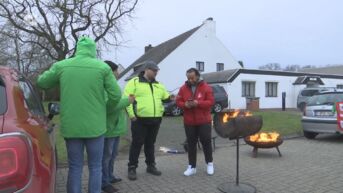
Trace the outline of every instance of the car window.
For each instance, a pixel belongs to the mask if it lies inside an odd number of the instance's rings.
[[[343,102],[343,93],[327,93],[325,94],[321,94],[312,96],[309,100],[307,105],[309,106],[318,105],[333,105],[338,102]]]
[[[7,103],[6,92],[5,85],[1,78],[0,79],[0,115],[4,114],[6,112],[7,108]]]
[[[318,90],[303,90],[301,93],[302,96],[312,96],[317,93],[318,93]]]
[[[214,93],[225,93],[225,89],[223,87],[219,86],[212,86],[212,89]]]
[[[43,116],[44,114],[43,106],[42,105],[40,101],[37,97],[33,90],[33,88],[29,82],[24,79],[20,79],[19,81],[19,85],[24,94],[25,102],[32,114],[33,113],[35,115],[39,115]]]

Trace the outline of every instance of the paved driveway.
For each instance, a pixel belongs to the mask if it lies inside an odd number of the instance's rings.
[[[343,192],[343,136],[324,136],[314,140],[308,140],[304,138],[300,138],[288,139],[280,146],[280,150],[283,156],[279,158],[276,149],[260,149],[257,158],[252,158],[252,147],[245,145],[240,145],[240,182],[248,183],[256,187],[259,193],[267,193],[271,192],[278,193],[288,192],[297,193],[336,193]],[[235,146],[232,142],[218,148],[214,154],[215,170],[215,176],[207,176],[204,169],[204,160],[202,152],[198,153],[198,173],[194,176],[185,178],[182,174],[187,164],[187,156],[184,154],[173,154],[157,156],[157,164],[163,173],[161,177],[151,176],[145,172],[144,159],[140,158],[140,166],[137,170],[138,174],[138,180],[133,182],[126,179],[127,165],[126,159],[120,160],[115,164],[119,175],[125,180],[115,186],[123,192],[145,192],[149,193],[154,192],[220,192],[217,188],[218,185],[225,182],[234,182],[235,178],[236,159]],[[67,168],[59,168],[57,178],[57,193],[67,192],[65,190]],[[83,184],[86,190],[88,173],[85,167],[84,172]]]

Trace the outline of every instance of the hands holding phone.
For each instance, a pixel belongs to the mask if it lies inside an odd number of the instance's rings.
[[[193,108],[197,106],[198,105],[198,101],[196,101],[198,100],[188,99],[185,104],[186,108]]]

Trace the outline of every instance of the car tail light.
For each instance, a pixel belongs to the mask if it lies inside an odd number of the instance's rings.
[[[26,135],[19,133],[12,133],[10,134],[6,134],[0,135],[0,192],[15,192],[24,188],[28,185],[32,176],[33,166],[32,146],[30,140]]]

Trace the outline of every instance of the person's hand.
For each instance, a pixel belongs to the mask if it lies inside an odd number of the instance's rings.
[[[193,100],[192,102],[192,106],[195,107],[199,106],[198,105],[198,101],[197,100]]]
[[[185,107],[188,108],[192,108],[191,101],[186,101],[185,103]]]
[[[133,95],[129,95],[128,99],[130,104],[132,104],[135,100],[135,96]]]
[[[131,117],[130,120],[132,121],[136,121],[138,119],[135,117]]]

